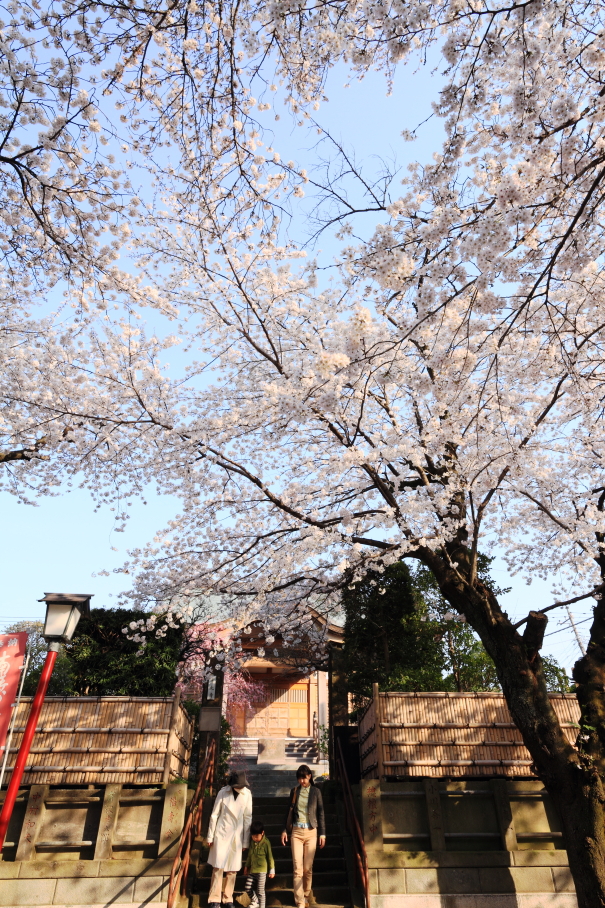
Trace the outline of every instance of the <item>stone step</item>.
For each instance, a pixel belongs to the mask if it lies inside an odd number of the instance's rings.
[[[271,844],[274,852],[278,852],[281,847],[285,847],[281,845],[281,837],[284,827],[283,820],[279,823],[264,823],[265,833]],[[340,831],[336,822],[328,822],[326,824],[326,832],[327,842],[334,842],[340,835]],[[289,847],[289,838],[288,843],[287,847]]]
[[[315,866],[321,863],[325,862],[330,864],[335,861],[342,858],[343,852],[340,837],[335,835],[332,839],[328,838],[327,843],[323,849],[316,849]],[[285,861],[290,861],[291,868],[291,852],[289,844],[285,847],[272,841],[272,847],[273,855],[276,862]],[[207,851],[203,845],[203,839],[196,839],[193,848],[197,850],[204,855],[204,860],[206,859]]]
[[[259,738],[252,738],[234,737],[232,740],[232,754],[239,756],[256,758],[258,755],[258,748]]]
[[[287,802],[277,808],[272,809],[253,801],[253,813],[254,819],[262,820],[265,825],[269,824],[274,825],[283,825],[288,813],[288,804]],[[337,814],[331,810],[324,810],[324,816],[327,823],[338,825],[339,822]]]
[[[329,857],[320,859],[317,856],[314,863],[314,872],[320,873],[345,872],[346,866],[341,849],[337,849],[334,845],[334,851],[338,852]],[[276,874],[292,874],[292,861],[290,855],[289,857],[279,858],[275,857]],[[199,875],[200,879],[210,877],[212,868],[207,864],[202,864],[199,869]],[[241,876],[243,880],[243,874]]]
[[[286,757],[289,757],[301,755],[303,757],[315,757],[318,755],[318,751],[316,743],[313,739],[296,739],[286,741],[285,749]]]
[[[313,873],[313,890],[334,887],[341,887],[346,888],[347,884],[346,869],[339,870],[319,871],[314,866]],[[266,890],[287,889],[292,886],[292,874],[291,870],[287,873],[279,873],[272,879],[266,878]],[[210,886],[210,875],[206,875],[197,878],[196,891],[208,891]],[[236,880],[236,890],[244,889],[244,882],[245,878],[243,874],[238,874]]]
[[[332,870],[337,871],[345,871],[346,867],[344,859],[341,854],[336,854],[322,862],[317,856],[313,865],[317,872],[327,872]],[[282,873],[292,873],[292,864],[291,857],[285,858],[280,858],[274,857],[277,874]]]
[[[257,795],[254,800],[270,807],[277,804],[285,806],[288,804],[290,792],[295,785],[295,780],[293,781],[289,773],[283,776],[283,780],[288,783],[288,789],[286,793],[282,795]],[[265,781],[271,781],[282,780],[281,774],[271,773],[265,773],[266,777]],[[262,770],[256,770],[254,781],[260,784],[263,780],[261,776]],[[333,806],[326,802],[324,797],[324,806],[333,810]]]
[[[281,804],[283,802],[284,811],[288,805],[287,799],[290,793],[291,787],[283,785],[279,782],[268,782],[250,786],[252,795],[254,802],[267,799],[273,799]]]
[[[296,773],[299,764],[293,759],[289,763],[273,763],[269,762],[255,763],[252,761],[246,761],[245,770],[249,778],[253,777],[256,778],[262,776],[279,777],[285,780],[289,785],[291,789],[296,783]],[[312,763],[310,767],[314,775],[323,775],[327,770],[327,763]]]
[[[279,817],[284,818],[289,810],[289,798],[270,798],[262,799],[253,797],[253,813],[261,818],[271,818],[275,820]],[[324,815],[331,820],[336,820],[337,814],[332,805],[324,803]]]
[[[281,906],[289,906],[294,904],[292,890],[288,890],[283,892],[285,901],[282,902],[275,892],[267,895],[267,908],[281,908]],[[333,904],[327,903],[320,903],[316,901],[315,908],[351,908],[350,898],[348,893],[343,893],[343,897],[341,901]],[[194,893],[190,899],[190,908],[206,908],[207,904],[207,897],[206,893]],[[236,908],[238,908],[238,903],[234,902]],[[241,894],[236,890],[235,895]]]
[[[284,813],[288,810],[290,804],[289,791],[287,796],[253,796],[253,807],[255,811],[266,811],[271,814]],[[324,799],[324,814],[332,816],[337,816],[335,806],[330,803],[326,803]]]
[[[349,893],[346,887],[331,886],[327,887],[315,887],[315,880],[312,891],[318,908],[327,908],[332,905],[336,908],[349,908],[351,902]],[[293,888],[271,889],[266,888],[267,898],[267,908],[280,908],[280,906],[295,906]],[[205,908],[207,904],[207,892],[194,893],[191,903],[192,908]],[[243,891],[236,885],[234,898]],[[238,902],[234,902],[236,908]]]

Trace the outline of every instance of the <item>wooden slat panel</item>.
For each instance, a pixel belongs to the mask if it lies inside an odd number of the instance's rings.
[[[384,770],[387,775],[427,777],[491,776],[516,777],[532,777],[532,761],[512,720],[503,695],[492,692],[459,694],[446,692],[428,693],[380,693]],[[580,712],[576,697],[572,695],[552,694],[551,699],[566,736],[571,743],[575,742]],[[359,724],[363,772],[369,778],[375,777],[371,768],[378,757],[372,747],[376,740],[376,731],[369,733],[375,720],[375,708],[372,702]]]
[[[28,765],[33,768],[24,774],[23,784],[158,783],[162,781],[164,755],[166,751],[173,698],[89,697],[48,697],[44,704]],[[179,756],[171,756],[171,769],[175,775],[187,775],[190,751],[187,746],[193,734],[193,725],[184,709],[180,707],[177,722],[180,738],[175,738],[174,752]],[[8,762],[7,773],[12,769],[21,741],[32,698],[23,698],[17,712],[15,733]]]

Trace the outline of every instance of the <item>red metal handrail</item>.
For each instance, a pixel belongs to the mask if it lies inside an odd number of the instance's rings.
[[[209,746],[194,795],[190,804],[186,820],[180,840],[178,850],[173,863],[168,887],[167,908],[174,908],[177,894],[185,895],[188,881],[188,873],[191,857],[191,849],[194,841],[201,833],[201,828],[203,817],[203,808],[206,789],[210,787],[213,778],[216,749],[216,741],[214,738]]]
[[[338,773],[342,781],[345,810],[346,824],[352,840],[356,859],[357,871],[365,899],[365,908],[371,908],[369,885],[369,874],[366,849],[361,828],[356,814],[352,791],[346,770],[340,739],[336,737],[336,761],[338,768]]]

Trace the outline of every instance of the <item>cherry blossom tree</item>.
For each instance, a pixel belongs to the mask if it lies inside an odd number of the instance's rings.
[[[76,48],[56,33],[39,4],[3,4],[0,34],[0,354],[2,358],[0,454],[4,477],[11,488],[19,485],[18,476],[26,477],[20,491],[31,485],[44,489],[46,480],[37,481],[35,467],[42,465],[67,439],[83,411],[99,416],[98,402],[92,403],[89,367],[78,372],[74,361],[83,348],[83,326],[90,321],[90,302],[94,298],[95,311],[102,313],[119,292],[131,308],[136,299],[136,279],[116,267],[123,240],[129,233],[128,219],[136,213],[137,201],[112,154],[105,150],[112,135],[111,124],[100,124],[98,108]],[[86,359],[97,342],[90,338]]]
[[[79,3],[26,7],[20,25],[74,61],[94,64],[97,90],[115,94],[133,153],[145,158],[159,196],[142,206],[132,249],[140,270],[134,281],[111,270],[115,247],[80,282],[89,309],[116,292],[139,305],[145,300],[180,318],[179,333],[195,351],[180,383],[163,383],[144,356],[145,368],[125,369],[131,344],[109,340],[102,345],[124,382],[101,370],[91,378],[92,403],[72,433],[57,419],[57,442],[100,495],[125,496],[153,481],[183,498],[183,513],[144,551],[133,554],[138,602],[181,601],[188,596],[221,594],[246,621],[261,617],[281,631],[306,601],[329,611],[345,579],[380,570],[402,557],[416,559],[432,571],[445,598],[479,635],[494,663],[510,709],[543,781],[559,810],[580,907],[605,906],[605,542],[602,409],[603,267],[602,193],[605,176],[604,10],[599,2],[487,2],[471,0],[396,3],[184,4]],[[336,171],[358,184],[354,202],[337,181],[327,182],[265,145],[260,120],[273,86],[280,88],[296,121],[308,122],[323,95],[328,70],[342,61],[359,75],[377,66],[393,79],[401,62],[441,44],[446,83],[435,110],[443,119],[447,138],[432,164],[413,166],[402,187],[387,179],[378,190],[345,162]],[[574,671],[583,724],[574,749],[549,704],[540,654],[547,614],[531,612],[515,627],[477,573],[477,558],[495,538],[505,548],[511,570],[542,576],[563,571],[596,601],[590,644]],[[330,285],[284,229],[283,217],[309,189],[324,199],[319,218],[346,237],[369,209],[383,221],[367,239],[349,244]],[[52,218],[38,245],[71,277],[68,249]],[[115,174],[91,172],[86,204],[105,217],[103,187]],[[75,213],[59,190],[58,222],[79,244]],[[20,207],[32,192],[29,220],[46,205],[43,190],[24,188],[13,175]],[[66,167],[71,150],[62,146],[50,154],[51,169]],[[33,432],[21,446],[35,454],[39,436]],[[20,251],[5,251],[18,264]]]
[[[413,168],[401,195],[384,203],[384,220],[371,239],[344,251],[339,286],[319,287],[316,269],[280,239],[279,223],[251,220],[254,204],[271,204],[299,187],[305,176],[273,155],[273,172],[259,179],[268,157],[257,154],[249,190],[238,197],[234,218],[225,225],[215,198],[184,214],[186,193],[174,190],[174,215],[158,221],[155,248],[174,270],[163,290],[188,311],[195,342],[212,362],[212,386],[189,388],[187,418],[171,423],[175,463],[187,463],[180,475],[185,511],[156,544],[135,556],[141,568],[137,590],[142,599],[218,590],[238,602],[284,612],[309,599],[329,605],[345,576],[383,568],[401,557],[417,559],[432,570],[446,599],[474,627],[495,664],[509,706],[541,777],[559,810],[580,906],[605,905],[604,712],[605,657],[603,435],[601,395],[603,316],[601,189],[605,173],[603,151],[602,10],[597,4],[527,3],[494,6],[454,3],[296,8],[297,28],[288,28],[288,14],[269,8],[286,80],[306,54],[307,69],[298,69],[295,105],[313,99],[326,70],[341,55],[361,70],[376,63],[389,70],[416,46],[427,48],[443,31],[449,79],[437,109],[446,122],[447,140],[433,165]],[[562,570],[596,600],[590,645],[574,670],[583,726],[573,748],[549,705],[540,653],[547,615],[534,612],[514,627],[494,594],[477,577],[477,555],[496,537],[505,548],[511,568],[543,576]],[[333,194],[337,220],[348,223],[357,211]]]
[[[158,452],[157,473],[161,477],[161,450],[164,444],[165,426],[148,417],[152,408],[156,419],[161,412],[172,412],[179,400],[165,372],[163,357],[175,343],[175,337],[161,339],[126,321],[106,329],[57,332],[51,324],[45,334],[43,320],[26,332],[7,333],[3,340],[3,368],[0,379],[0,391],[3,400],[0,440],[2,467],[0,486],[29,502],[38,494],[58,494],[66,487],[87,485],[99,506],[107,505],[115,512],[119,532],[128,518],[128,498],[134,494],[144,497],[149,485],[149,474],[139,455],[144,448],[147,459],[155,446]]]

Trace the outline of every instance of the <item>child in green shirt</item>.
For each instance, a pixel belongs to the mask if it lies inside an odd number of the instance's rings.
[[[262,822],[257,820],[252,822],[250,829],[251,839],[245,869],[246,878],[245,889],[246,893],[251,896],[250,908],[265,908],[265,886],[267,873],[271,879],[275,876],[275,864],[270,843],[264,833],[264,826]]]

